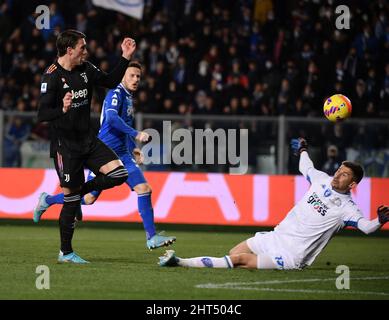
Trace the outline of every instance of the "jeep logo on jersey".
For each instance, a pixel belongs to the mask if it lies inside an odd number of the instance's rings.
[[[83,98],[87,97],[88,91],[87,89],[82,89],[84,90],[74,91],[73,90],[71,91],[72,95],[72,99]]]
[[[314,209],[315,210],[323,216],[328,212],[326,211],[330,208],[323,203],[315,192],[308,198],[307,204],[312,204],[312,205]]]

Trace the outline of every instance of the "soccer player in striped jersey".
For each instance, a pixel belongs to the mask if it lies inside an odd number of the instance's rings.
[[[149,250],[172,244],[177,239],[172,236],[166,236],[156,232],[151,196],[152,191],[151,187],[147,182],[139,165],[143,160],[143,154],[136,146],[135,140],[139,142],[148,142],[149,136],[145,131],[138,131],[133,128],[134,118],[133,95],[138,88],[141,76],[141,65],[135,61],[129,62],[129,64],[121,83],[114,89],[108,92],[105,98],[100,119],[101,127],[99,131],[98,138],[113,150],[120,158],[128,172],[128,178],[126,182],[129,187],[138,194],[138,207],[143,223],[147,238],[146,245]],[[46,193],[41,193],[38,204],[34,211],[34,222],[38,222],[45,211],[53,204],[62,204],[64,200],[63,194],[49,195]],[[81,203],[85,205],[91,205],[96,201],[101,192],[97,191],[93,191],[84,196]],[[88,180],[92,180],[95,176],[92,171],[89,171]],[[82,216],[80,213],[76,219],[81,220]]]

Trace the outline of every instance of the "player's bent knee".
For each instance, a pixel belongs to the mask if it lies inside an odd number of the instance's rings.
[[[91,205],[95,202],[97,198],[91,194],[88,194],[84,196],[84,204],[87,205]]]
[[[118,166],[118,167],[111,171],[106,175],[109,182],[109,185],[112,187],[120,185],[125,182],[128,178],[128,171],[123,167],[125,166]]]
[[[123,162],[119,159],[115,160],[113,160],[104,165],[99,169],[100,173],[105,174],[107,174],[121,166],[121,167],[125,167],[124,166]]]
[[[243,267],[251,269],[256,269],[257,267],[257,257],[255,254],[243,253],[241,254],[239,254],[240,264]]]
[[[244,253],[252,253],[252,252],[248,246],[247,243],[247,241],[243,241],[231,249],[229,252],[230,255],[236,255]]]
[[[151,187],[147,184],[140,184],[138,185],[133,189],[137,192],[137,194],[151,193],[152,191]]]
[[[242,254],[238,254],[232,255],[230,257],[232,262],[235,267],[238,267],[252,269],[256,269],[257,267],[257,257],[255,254],[245,253],[240,253]]]

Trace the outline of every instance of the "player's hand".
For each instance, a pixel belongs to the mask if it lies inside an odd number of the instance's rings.
[[[133,155],[135,159],[136,163],[136,164],[141,165],[139,164],[143,164],[144,160],[144,154],[142,152],[139,148],[135,148],[133,151]]]
[[[301,154],[301,152],[306,151],[308,146],[307,141],[303,138],[299,137],[301,138],[291,140],[291,148],[293,152],[293,154],[297,156]]]
[[[128,60],[130,60],[136,48],[136,43],[134,39],[130,38],[124,38],[124,39],[121,45],[122,51],[123,52],[122,56]]]
[[[146,142],[148,141],[150,136],[149,135],[149,134],[143,131],[140,131],[135,138],[137,141],[142,142]]]
[[[64,113],[68,112],[71,106],[72,102],[72,94],[71,92],[67,92],[64,97],[63,100],[63,109],[62,107],[63,113]]]
[[[378,218],[380,223],[383,224],[384,224],[389,221],[389,207],[387,206],[382,205],[378,207],[377,212]]]

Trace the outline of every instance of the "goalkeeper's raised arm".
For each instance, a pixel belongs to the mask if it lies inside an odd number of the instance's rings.
[[[315,168],[313,163],[308,154],[308,144],[305,139],[300,137],[300,138],[291,140],[291,148],[294,155],[300,156],[299,165],[299,170],[308,181],[311,185],[314,180],[321,179],[329,176],[325,173],[316,169]]]

